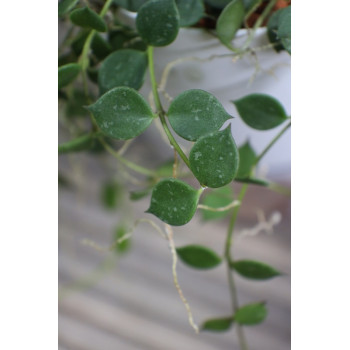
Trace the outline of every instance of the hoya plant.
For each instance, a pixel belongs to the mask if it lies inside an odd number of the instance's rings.
[[[262,0],[117,0],[95,1],[61,0],[58,5],[58,14],[61,21],[68,25],[67,33],[59,48],[58,91],[65,115],[65,126],[71,131],[72,140],[58,145],[59,155],[75,152],[89,152],[93,156],[105,151],[111,154],[125,167],[144,178],[144,188],[130,193],[130,200],[148,198],[148,206],[143,209],[148,218],[156,217],[164,223],[163,227],[156,226],[169,241],[174,259],[179,258],[192,269],[214,269],[221,264],[225,264],[228,271],[228,285],[232,300],[232,308],[230,312],[202,322],[200,327],[194,324],[191,312],[181,291],[180,295],[186,305],[190,323],[196,331],[228,331],[232,326],[236,328],[241,350],[248,348],[242,327],[256,325],[263,322],[268,312],[268,304],[254,300],[245,305],[239,304],[234,281],[235,274],[254,280],[267,280],[281,275],[277,267],[270,266],[263,262],[246,259],[236,260],[233,253],[233,237],[236,220],[249,185],[271,187],[268,181],[256,177],[256,168],[260,161],[291,125],[290,119],[281,103],[272,96],[265,94],[253,94],[231,101],[236,108],[239,117],[251,128],[262,132],[284,126],[258,155],[248,141],[241,145],[237,145],[231,133],[233,116],[227,112],[216,96],[199,88],[183,91],[172,99],[167,107],[162,100],[154,67],[157,61],[154,49],[171,45],[177,37],[181,27],[197,26],[210,31],[232,56],[240,58],[254,50],[251,46],[255,31],[262,26],[266,26],[270,45],[276,52],[285,51],[291,54],[290,1]],[[158,119],[169,142],[174,150],[174,158],[170,165],[151,169],[131,162],[122,152],[129,142],[145,132]],[[188,224],[199,209],[205,219],[214,219],[229,216],[225,246],[222,254],[200,244],[177,247],[171,226],[182,226]],[[135,16],[135,28],[128,27],[119,20],[118,13],[121,8],[133,12]],[[250,28],[248,38],[241,47],[236,47],[233,41],[239,28]],[[125,247],[131,233],[126,230],[120,230],[112,247]],[[109,185],[104,188],[105,204],[114,207],[116,187]],[[146,73],[150,77],[152,96],[150,100],[139,92],[144,83]],[[238,181],[242,185],[239,193],[234,195],[231,184]],[[115,141],[124,142],[124,146],[117,150]],[[184,150],[181,139],[191,145]],[[179,290],[175,270],[174,281]],[[179,168],[185,168],[186,172],[180,172]]]

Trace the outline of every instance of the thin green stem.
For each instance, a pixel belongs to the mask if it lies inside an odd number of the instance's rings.
[[[289,122],[274,138],[265,148],[261,153],[256,159],[254,165],[255,166],[264,156],[269,150],[278,140],[289,128],[291,126],[291,122]]]
[[[130,161],[129,161],[123,157],[116,151],[111,147],[100,137],[99,140],[106,150],[113,156],[126,166],[131,169],[140,174],[148,176],[152,176],[153,177],[158,175],[153,171],[138,165]]]
[[[161,103],[158,91],[154,68],[153,50],[153,46],[148,46],[147,52],[148,54],[149,67],[152,90],[154,97],[158,115],[159,115],[162,126],[169,140],[171,145],[173,146],[187,166],[190,168],[190,164],[187,157],[173,136],[167,124],[165,117],[165,113]]]
[[[228,279],[229,283],[233,315],[238,310],[239,306],[236,287],[234,281],[234,277],[231,270],[231,263],[233,260],[231,253],[231,247],[233,243],[233,236],[234,228],[239,211],[242,202],[247,190],[248,186],[247,184],[244,184],[241,189],[238,199],[239,203],[233,210],[228,229],[225,247],[225,257],[227,268]],[[244,333],[242,327],[238,324],[235,325],[237,332],[237,334],[241,350],[248,350],[248,348]]]

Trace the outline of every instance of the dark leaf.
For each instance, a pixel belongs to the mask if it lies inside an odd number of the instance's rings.
[[[84,7],[84,8],[75,9],[75,10],[71,12],[70,17],[71,21],[75,24],[81,27],[86,28],[94,29],[97,31],[104,32],[108,29],[103,19],[95,12],[88,7]]]
[[[195,245],[188,245],[180,248],[176,248],[177,253],[182,261],[189,266],[198,269],[209,269],[214,268],[219,265],[222,261],[221,257],[218,256],[215,252],[208,248],[203,246]]]
[[[226,331],[230,329],[233,322],[233,318],[231,317],[226,317],[224,318],[210,319],[205,321],[202,325],[201,328],[202,331],[212,331],[219,332]]]
[[[80,64],[74,63],[70,63],[65,65],[58,68],[58,89],[62,88],[68,85],[75,80],[75,78],[79,75],[81,68]]]
[[[260,280],[264,280],[272,278],[281,274],[279,272],[270,266],[266,264],[257,261],[247,260],[236,261],[232,262],[231,267],[242,276],[247,278]]]

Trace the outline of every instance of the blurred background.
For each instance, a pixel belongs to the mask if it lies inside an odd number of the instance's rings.
[[[137,350],[215,350],[238,349],[235,327],[224,333],[201,332],[198,336],[189,325],[186,310],[173,283],[172,260],[168,244],[149,223],[143,222],[134,228],[135,219],[150,219],[159,226],[164,227],[154,216],[145,213],[149,206],[149,195],[136,201],[130,199],[130,192],[142,190],[142,178],[128,171],[114,158],[97,148],[91,151],[59,156],[59,228],[58,247],[59,251],[58,272],[59,294],[58,308],[59,316],[59,349],[86,350],[108,349]],[[282,272],[282,276],[266,281],[252,281],[235,276],[240,305],[257,301],[265,301],[269,312],[266,320],[258,326],[244,327],[250,350],[290,350],[290,196],[264,187],[251,185],[240,211],[234,237],[233,255],[237,259],[249,259],[262,261]],[[264,133],[252,131],[242,123],[230,101],[253,92],[269,93],[281,101],[289,115],[290,111],[290,58],[283,54],[278,56],[278,61],[269,59],[266,53],[261,53],[258,69],[249,57],[234,63],[231,59],[206,62],[184,62],[174,67],[169,74],[166,92],[173,97],[183,90],[201,88],[215,95],[235,118],[232,122],[232,132],[238,146],[249,140],[258,154],[279,131],[279,128]],[[179,283],[192,311],[195,322],[199,325],[207,319],[230,314],[231,305],[225,264],[208,271],[192,270],[179,261],[177,267]],[[210,221],[198,210],[188,225],[174,228],[174,239],[176,246],[198,244],[210,247],[219,254],[223,254],[228,222],[227,216]],[[161,166],[173,158],[173,151],[160,135],[158,127],[154,124],[131,143],[126,154],[127,158],[138,164],[151,168]],[[157,55],[156,73],[159,80],[167,64],[179,57],[220,55],[222,48],[209,41],[202,45],[197,33],[182,30],[174,44]],[[262,177],[280,184],[286,188],[290,188],[290,132],[287,132],[262,161],[257,173]],[[69,140],[74,132],[67,122],[67,105],[61,101],[59,105],[59,123],[58,130],[60,143]],[[132,237],[119,249],[107,250],[116,239],[133,228]],[[66,33],[65,24],[59,23],[59,44]],[[149,82],[147,78],[141,92],[145,98],[149,97]],[[193,35],[198,46],[183,46]],[[239,191],[240,185],[235,183],[230,188],[236,195]],[[118,150],[123,143],[115,142],[113,146]],[[177,45],[185,48],[182,53],[176,50]],[[187,150],[191,144],[180,141]],[[77,125],[85,123],[82,119],[76,121]],[[271,221],[277,223],[271,228]],[[212,62],[219,70],[213,69]],[[263,32],[258,41],[264,38]]]

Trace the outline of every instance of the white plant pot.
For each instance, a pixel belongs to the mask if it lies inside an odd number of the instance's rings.
[[[175,42],[166,47],[155,48],[155,71],[158,82],[160,81],[165,68],[169,63],[179,59],[193,57],[203,59],[211,57],[216,57],[207,61],[189,60],[175,65],[171,70],[167,79],[166,92],[173,98],[183,91],[190,89],[201,89],[210,92],[221,102],[229,114],[235,117],[232,123],[232,134],[238,146],[242,145],[248,138],[257,153],[261,152],[277,133],[281,130],[283,126],[267,131],[258,131],[249,127],[240,119],[232,101],[252,93],[262,93],[270,95],[280,101],[289,116],[291,107],[291,56],[286,52],[277,53],[271,48],[256,50],[255,55],[249,54],[235,61],[232,57],[217,57],[231,53],[218,39],[204,30],[195,28],[181,28]],[[286,180],[290,179],[290,129],[279,140],[262,159],[260,164],[268,174],[269,178]],[[265,28],[260,28],[256,32],[250,47],[255,48],[261,48],[269,45]],[[244,28],[238,31],[233,45],[239,47],[244,43],[248,33]],[[148,77],[140,93],[147,97],[151,89]],[[133,19],[128,13],[125,18],[129,25],[133,26]]]

